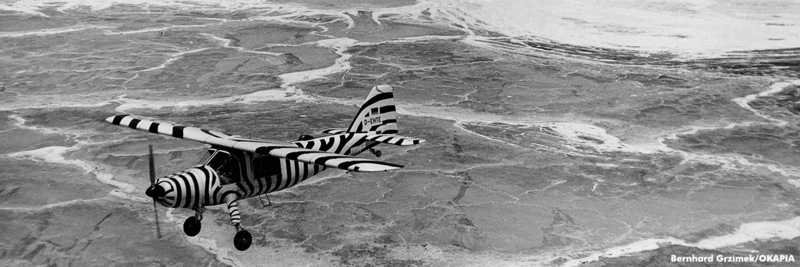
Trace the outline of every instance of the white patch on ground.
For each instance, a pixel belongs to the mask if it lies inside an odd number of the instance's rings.
[[[223,2],[216,0],[193,0],[189,1],[181,0],[125,0],[124,4],[130,5],[151,6],[164,6],[189,10],[215,9],[240,10],[254,9],[258,8],[263,9],[268,8],[279,9],[286,5],[266,3],[258,0],[227,0]],[[67,12],[71,9],[81,7],[87,7],[94,11],[103,10],[121,2],[118,0],[67,0],[54,2],[50,0],[32,0],[28,1],[17,1],[0,5],[0,10],[12,11],[48,17],[38,10],[42,7],[57,7],[56,10],[60,12]]]
[[[169,59],[160,65],[158,66],[142,70],[139,72],[144,72],[157,70],[166,68],[167,65],[180,59],[184,56],[183,55],[189,54],[196,53],[207,50],[209,48],[202,48],[198,49],[179,52],[172,55],[171,55]]]
[[[792,239],[800,236],[800,216],[789,220],[746,223],[741,225],[736,232],[726,235],[708,238],[695,243],[691,243],[671,237],[667,238],[648,239],[635,242],[627,245],[610,248],[600,252],[594,253],[589,256],[578,259],[573,259],[563,264],[563,266],[577,266],[584,262],[598,261],[600,257],[610,258],[614,258],[641,252],[653,250],[671,244],[710,250],[730,247],[758,240],[783,239]]]
[[[689,56],[716,56],[733,51],[784,48],[796,47],[800,40],[800,5],[790,5],[776,13],[758,13],[750,10],[748,4],[736,7],[739,17],[713,10],[719,1],[710,0],[700,1],[617,0],[609,1],[562,0],[520,1],[478,0],[438,0],[429,2],[438,4],[438,8],[444,10],[455,10],[488,24],[483,26],[511,36],[535,36],[573,45],[630,49],[651,52],[667,51]]]
[[[14,38],[23,37],[36,36],[55,35],[72,32],[94,29],[103,29],[112,28],[109,26],[83,26],[79,27],[74,27],[51,29],[47,29],[31,31],[17,32],[9,32],[0,34],[0,38]],[[2,10],[1,6],[0,10]]]
[[[33,160],[33,161],[75,166],[83,169],[86,173],[90,173],[94,174],[98,181],[118,188],[127,193],[132,193],[136,188],[131,184],[126,183],[113,180],[114,175],[112,174],[101,171],[99,167],[91,163],[82,160],[74,159],[67,159],[63,156],[69,152],[79,149],[80,142],[72,147],[56,146],[51,146],[33,150],[17,152],[9,154],[7,155],[13,158]]]
[[[574,144],[578,144],[584,146],[588,146],[602,152],[612,152],[616,151],[621,152],[649,154],[666,152],[672,150],[665,146],[651,145],[629,145],[625,144],[618,138],[607,133],[605,129],[594,125],[574,123],[563,122],[561,123],[553,123],[541,124],[537,126],[548,127],[561,135],[567,141]],[[587,140],[587,137],[599,141]]]
[[[278,56],[282,54],[280,53],[262,51],[259,51],[246,49],[242,47],[236,46],[230,46],[233,40],[229,39],[220,37],[210,34],[206,33],[200,33],[203,35],[222,43],[222,47],[232,49],[234,49],[240,52],[245,53],[261,54],[271,56]]]
[[[769,87],[769,90],[755,94],[748,95],[743,97],[732,100],[740,106],[769,121],[775,122],[778,127],[782,127],[786,126],[789,122],[783,120],[777,119],[764,114],[750,106],[749,103],[755,100],[760,97],[767,97],[782,91],[788,87],[793,86],[800,86],[800,80],[794,80],[786,82],[780,82],[773,84]]]
[[[257,91],[249,94],[219,98],[180,101],[168,100],[150,100],[128,99],[124,95],[113,101],[121,104],[115,110],[124,113],[134,109],[156,109],[173,107],[180,110],[195,106],[208,106],[223,105],[231,103],[242,103],[249,104],[267,101],[312,101],[318,99],[308,95],[292,84],[295,84],[323,78],[329,75],[348,71],[351,67],[348,61],[351,55],[344,53],[344,51],[357,44],[357,41],[349,38],[338,38],[336,39],[326,39],[315,42],[318,46],[331,48],[335,50],[340,57],[336,59],[333,65],[323,68],[282,74],[277,76],[283,81],[281,85],[282,90],[273,89]],[[166,62],[161,67],[165,66]]]

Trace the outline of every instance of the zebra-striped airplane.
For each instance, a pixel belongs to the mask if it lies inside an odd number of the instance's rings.
[[[380,158],[380,152],[372,148],[381,143],[404,146],[420,144],[425,140],[399,136],[392,87],[387,84],[373,87],[348,129],[328,129],[321,131],[328,136],[315,138],[304,134],[296,142],[277,142],[246,139],[216,131],[187,126],[160,123],[127,115],[112,116],[106,119],[110,123],[139,130],[202,142],[212,146],[196,167],[155,180],[151,145],[150,150],[150,175],[151,185],[145,192],[153,201],[167,207],[193,209],[196,213],[184,222],[184,232],[189,236],[196,236],[200,231],[203,212],[207,206],[226,204],[232,225],[236,228],[237,233],[234,238],[234,246],[239,250],[246,250],[250,245],[252,238],[249,232],[242,228],[238,204],[239,200],[267,194],[291,187],[329,167],[358,172],[372,172],[399,169],[400,165],[354,156],[368,150]]]

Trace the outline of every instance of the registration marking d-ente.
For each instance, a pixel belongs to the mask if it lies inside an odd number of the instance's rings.
[[[369,125],[381,123],[381,118],[379,117],[374,117],[370,118],[365,118],[363,121],[363,125]]]

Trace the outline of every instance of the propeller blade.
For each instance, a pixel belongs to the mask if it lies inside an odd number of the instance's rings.
[[[156,222],[157,238],[160,239],[161,237],[160,226],[158,217],[157,206],[155,198],[153,200],[154,209],[155,221]]]
[[[153,150],[152,145],[149,145],[149,173],[151,185],[151,188],[155,187],[155,172],[154,161]],[[159,239],[161,238],[160,225],[158,217],[156,198],[154,194],[153,199],[154,214],[155,220],[158,240]]]
[[[149,172],[151,185],[152,187],[155,183],[155,176],[154,159],[152,145],[149,145]]]

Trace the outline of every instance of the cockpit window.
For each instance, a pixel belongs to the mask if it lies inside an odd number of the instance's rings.
[[[237,157],[232,155],[225,151],[218,150],[212,157],[207,165],[213,168],[217,173],[220,177],[222,185],[238,182],[240,179],[240,166],[239,161]]]

